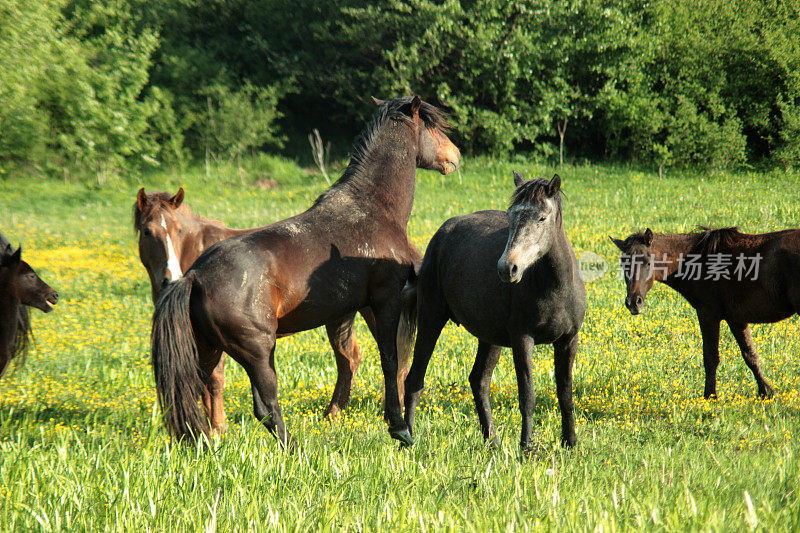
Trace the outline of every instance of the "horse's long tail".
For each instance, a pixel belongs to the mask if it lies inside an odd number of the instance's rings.
[[[397,342],[398,380],[400,396],[401,400],[404,395],[404,386],[405,378],[409,370],[411,356],[414,344],[414,339],[417,323],[417,277],[413,269],[402,291],[402,309],[397,332]]]
[[[201,399],[203,384],[199,374],[199,357],[190,317],[190,297],[195,273],[189,273],[164,289],[159,297],[153,317],[151,341],[152,361],[157,394],[162,410],[166,427],[178,439],[185,437],[197,440],[202,432],[208,436],[209,429],[208,422],[198,403]]]

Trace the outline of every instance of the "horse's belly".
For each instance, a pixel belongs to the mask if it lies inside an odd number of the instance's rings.
[[[285,335],[313,329],[329,323],[356,311],[364,306],[363,299],[354,294],[350,294],[345,297],[335,297],[329,294],[327,298],[306,298],[295,307],[278,316],[277,335]]]
[[[788,298],[780,297],[775,294],[769,294],[765,291],[751,292],[737,291],[726,295],[722,298],[723,302],[722,318],[728,321],[744,323],[774,323],[785,319],[793,315],[795,311]]]
[[[471,324],[466,322],[459,324],[480,341],[489,344],[498,346],[511,347],[511,339],[506,329],[487,327],[487,324],[475,323]]]

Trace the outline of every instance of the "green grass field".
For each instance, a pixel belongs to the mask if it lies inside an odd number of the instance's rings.
[[[502,447],[492,451],[483,446],[467,380],[477,342],[464,330],[448,324],[434,354],[417,423],[415,448],[399,451],[380,418],[381,375],[376,347],[362,322],[357,326],[364,357],[349,409],[332,423],[321,418],[335,382],[335,365],[322,329],[278,341],[279,393],[288,427],[302,444],[299,453],[287,454],[252,416],[248,378],[237,364],[228,362],[226,393],[229,432],[203,451],[170,442],[156,406],[147,347],[152,308],[147,277],[138,259],[130,214],[138,186],[173,191],[184,184],[187,202],[196,212],[239,227],[259,226],[302,210],[326,187],[321,179],[287,161],[267,157],[254,163],[243,184],[234,173],[207,181],[201,170],[124,179],[104,188],[54,181],[13,178],[0,182],[0,229],[14,242],[23,242],[24,257],[63,297],[49,316],[33,310],[35,343],[25,366],[0,380],[0,527],[4,530],[204,530],[215,515],[217,530],[415,530],[556,529],[773,530],[800,529],[800,444],[800,343],[797,319],[753,327],[765,371],[778,395],[763,402],[729,332],[723,328],[718,401],[704,402],[700,335],[692,308],[673,291],[658,285],[649,295],[644,316],[631,317],[623,306],[624,284],[612,274],[587,285],[588,309],[575,369],[578,448],[569,452],[559,447],[560,420],[552,377],[552,349],[541,346],[534,351],[538,451],[528,457],[520,456],[516,383],[510,354],[506,349],[494,377],[492,400]],[[620,236],[648,226],[657,231],[689,231],[699,224],[736,225],[748,233],[800,226],[800,185],[796,174],[657,175],[608,166],[564,167],[564,225],[576,251],[591,250],[616,265],[618,253],[606,235]],[[553,174],[553,169],[527,163],[466,159],[461,178],[420,171],[410,236],[421,249],[447,217],[488,208],[504,209],[512,189],[511,169],[518,169],[528,177]],[[262,174],[279,180],[280,187],[264,191],[251,184]]]

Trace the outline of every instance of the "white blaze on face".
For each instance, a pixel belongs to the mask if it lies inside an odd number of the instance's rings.
[[[182,275],[181,267],[168,231],[166,222],[162,214],[161,221],[161,226],[165,229],[166,237],[167,267],[167,276],[171,282],[183,276]]]
[[[536,220],[528,219],[522,226],[515,224],[515,236],[513,244],[510,236],[505,249],[501,257],[515,262],[519,269],[523,271],[543,256],[547,251],[551,240],[548,234],[552,225],[549,220],[542,225]],[[514,206],[509,211],[509,215],[519,216],[533,209],[527,206]],[[552,199],[547,199],[550,208],[546,211],[548,218],[554,216],[556,209]]]

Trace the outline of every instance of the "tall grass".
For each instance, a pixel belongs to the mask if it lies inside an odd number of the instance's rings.
[[[701,399],[703,376],[700,335],[691,306],[662,285],[649,293],[645,315],[631,318],[622,305],[623,283],[611,274],[587,285],[589,306],[576,365],[575,384],[578,449],[566,452],[557,445],[560,423],[549,346],[534,350],[537,452],[527,458],[520,455],[516,386],[510,354],[505,351],[494,377],[492,400],[502,448],[488,451],[482,442],[467,381],[477,343],[462,329],[448,325],[434,353],[416,428],[417,444],[410,450],[398,450],[380,418],[381,373],[375,344],[360,321],[357,330],[364,357],[349,408],[332,423],[320,418],[335,382],[335,364],[321,329],[278,341],[279,394],[287,424],[302,445],[298,454],[287,454],[253,418],[247,376],[233,361],[228,362],[226,392],[229,433],[200,451],[169,442],[156,408],[147,343],[152,308],[145,271],[138,261],[129,212],[138,186],[162,190],[186,187],[186,200],[195,211],[238,227],[258,226],[303,210],[325,188],[322,179],[284,159],[253,161],[244,186],[237,175],[221,173],[207,180],[203,168],[126,179],[105,190],[79,184],[27,179],[0,181],[0,230],[24,246],[24,258],[63,296],[57,310],[46,316],[34,311],[35,344],[26,366],[0,380],[0,528],[7,530],[201,530],[211,522],[217,493],[222,494],[214,517],[218,530],[309,530],[558,529],[795,529],[800,527],[798,437],[800,430],[800,344],[797,319],[754,327],[754,338],[777,396],[768,402],[757,399],[755,383],[731,336],[723,331],[718,401]],[[800,225],[800,191],[797,176],[779,174],[684,174],[664,177],[613,166],[573,166],[563,168],[564,220],[574,248],[598,253],[615,266],[617,253],[606,235],[620,236],[648,226],[657,231],[687,231],[699,224],[739,225],[744,232],[759,232]],[[421,170],[409,233],[421,249],[447,217],[482,209],[504,209],[512,189],[511,170],[550,177],[554,170],[528,163],[479,159],[465,161],[462,181]],[[261,176],[277,179],[280,186],[263,191],[254,184]]]

